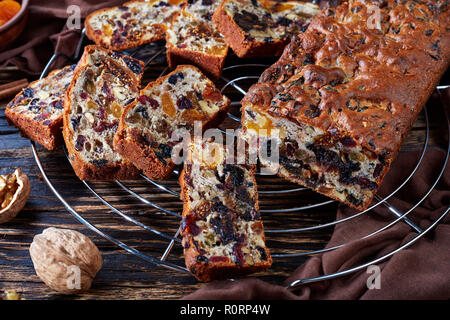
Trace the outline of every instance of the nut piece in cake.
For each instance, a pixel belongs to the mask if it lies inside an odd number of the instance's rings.
[[[73,76],[75,65],[71,65],[59,70],[54,70],[45,78],[33,82],[13,99],[6,107],[5,114],[9,120],[23,132],[28,137],[32,140],[42,145],[49,150],[53,150],[62,143],[62,135],[61,135],[63,120],[64,98]]]
[[[185,133],[191,136],[194,131],[195,121],[205,130],[214,126],[222,120],[230,105],[229,99],[221,94],[212,81],[202,74],[197,67],[182,64],[169,74],[147,85],[145,89],[141,90],[139,97],[127,107],[121,119],[117,133],[114,139],[114,147],[117,152],[144,172],[146,176],[152,179],[160,179],[167,178],[173,171],[175,164],[172,158],[173,149],[180,142],[176,136]]]
[[[224,38],[212,22],[212,15],[219,5],[221,1],[209,0],[191,0],[186,4],[178,15],[174,19],[168,29],[166,34],[167,60],[170,68],[182,63],[193,64],[197,66],[208,75],[218,78],[221,74],[228,50],[228,46]]]
[[[143,63],[130,57],[95,46],[87,46],[83,55],[76,69],[75,74],[65,99],[64,128],[63,132],[71,163],[78,177],[83,180],[109,180],[133,178],[138,174],[138,170],[113,150],[113,138],[119,124],[119,120],[126,105],[134,100],[138,95],[143,69]]]
[[[239,57],[263,57],[277,56],[281,54],[285,46],[289,41],[290,37],[305,30],[312,18],[320,12],[318,6],[311,3],[295,1],[281,2],[266,0],[224,0],[214,14],[212,19],[220,31],[224,36],[228,44]]]
[[[265,239],[263,227],[259,211],[257,188],[255,177],[255,167],[248,165],[228,164],[226,160],[226,147],[213,142],[205,142],[201,144],[191,144],[184,167],[179,179],[182,190],[183,207],[182,234],[186,265],[189,270],[199,281],[210,281],[216,279],[236,276],[265,270],[271,266],[272,261],[270,253],[265,244]]]
[[[184,2],[179,0],[153,0],[149,1],[135,1],[127,2],[120,6],[98,10],[90,14],[85,20],[86,36],[97,44],[111,49],[120,51],[136,47],[148,43],[164,39],[166,30],[173,17],[180,9]]]

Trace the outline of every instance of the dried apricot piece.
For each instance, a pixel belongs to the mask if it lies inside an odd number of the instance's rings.
[[[111,36],[113,33],[112,27],[109,25],[103,25],[102,29],[104,34],[106,35],[104,36]]]
[[[161,97],[162,107],[163,111],[171,118],[172,118],[175,116],[176,112],[174,105],[169,93],[165,92]]]
[[[2,0],[4,1],[0,1],[0,26],[4,24],[14,17],[20,10],[21,6],[18,2],[11,0]]]

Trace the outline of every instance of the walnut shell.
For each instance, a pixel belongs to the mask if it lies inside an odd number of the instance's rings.
[[[43,233],[35,236],[30,247],[30,253],[34,266],[36,272],[39,277],[46,285],[62,294],[73,294],[85,292],[89,289],[95,276],[102,266],[102,258],[98,249],[92,241],[84,235],[76,231],[65,229],[59,229],[51,227],[44,230]]]
[[[31,188],[29,180],[26,174],[23,173],[20,169],[16,169],[14,173],[16,176],[18,187],[11,201],[8,206],[1,210],[0,211],[0,224],[7,222],[11,220],[16,217],[18,213],[22,210],[26,203],[29,197]]]

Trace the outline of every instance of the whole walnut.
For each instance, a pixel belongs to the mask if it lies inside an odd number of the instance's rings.
[[[36,272],[39,277],[46,285],[62,294],[73,294],[85,292],[89,289],[95,276],[102,266],[102,258],[98,249],[92,241],[87,237],[79,232],[67,229],[59,229],[51,227],[44,230],[43,233],[35,236],[30,247],[30,253],[34,266]]]

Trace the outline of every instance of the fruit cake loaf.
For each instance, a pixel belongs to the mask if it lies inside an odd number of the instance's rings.
[[[222,72],[223,67],[228,50],[228,46],[225,40],[216,27],[211,21],[212,15],[219,5],[221,1],[209,0],[189,0],[182,10],[180,14],[175,17],[166,34],[166,50],[168,63],[170,68],[183,63],[194,64],[207,74],[212,76],[217,79]]]
[[[33,82],[16,96],[6,107],[5,113],[8,119],[33,141],[37,142],[49,150],[53,150],[61,144],[62,140],[61,130],[63,121],[63,114],[65,93],[71,82],[75,65],[71,65],[51,72],[47,77]]]
[[[271,256],[265,244],[265,237],[259,211],[257,187],[255,179],[255,166],[228,164],[226,160],[225,147],[213,142],[199,144],[191,144],[185,164],[179,179],[182,191],[181,196],[184,203],[181,232],[187,269],[199,280],[205,281],[262,271],[270,267],[272,262]]]
[[[282,52],[283,48],[288,44],[290,37],[305,30],[312,17],[319,13],[319,9],[317,5],[310,3],[305,3],[297,1],[279,2],[268,0],[224,0],[214,14],[212,19],[220,31],[224,36],[228,44],[239,57],[264,57],[279,56]]]
[[[217,124],[222,120],[230,105],[229,99],[221,94],[214,84],[195,67],[187,65],[180,65],[172,72],[147,85],[140,93],[139,97],[126,108],[121,119],[117,133],[114,139],[114,146],[116,151],[131,162],[138,168],[142,170],[146,176],[152,179],[161,179],[169,177],[175,166],[172,156],[173,148],[179,143],[173,134],[193,133],[195,121],[201,122],[203,131]]]
[[[86,36],[97,44],[111,49],[120,51],[132,48],[148,43],[164,39],[167,26],[183,4],[183,0],[153,0],[151,1],[135,1],[127,2],[120,6],[98,10],[90,14],[85,20]]]
[[[261,75],[258,83],[252,86],[242,102],[243,137],[250,141],[256,137],[263,144],[269,141],[279,145],[279,163],[262,159],[263,164],[277,168],[279,175],[358,209],[367,209],[410,128],[448,66],[450,55],[449,9],[445,1],[389,1],[352,1],[344,3],[337,8],[329,8],[311,22],[307,30],[294,38],[286,48],[281,58]],[[377,6],[380,13],[379,30],[372,27],[377,23],[369,23],[369,17],[375,11],[370,6]],[[280,130],[279,139],[272,139],[258,132],[262,128],[268,132],[275,128]]]
[[[108,180],[133,178],[138,174],[138,170],[130,163],[124,159],[113,150],[113,138],[119,124],[119,120],[126,105],[134,100],[139,92],[141,79],[143,72],[143,62],[94,45],[86,47],[83,56],[78,64],[71,84],[67,92],[64,107],[64,120],[63,135],[68,151],[70,160],[76,174],[81,180]]]

